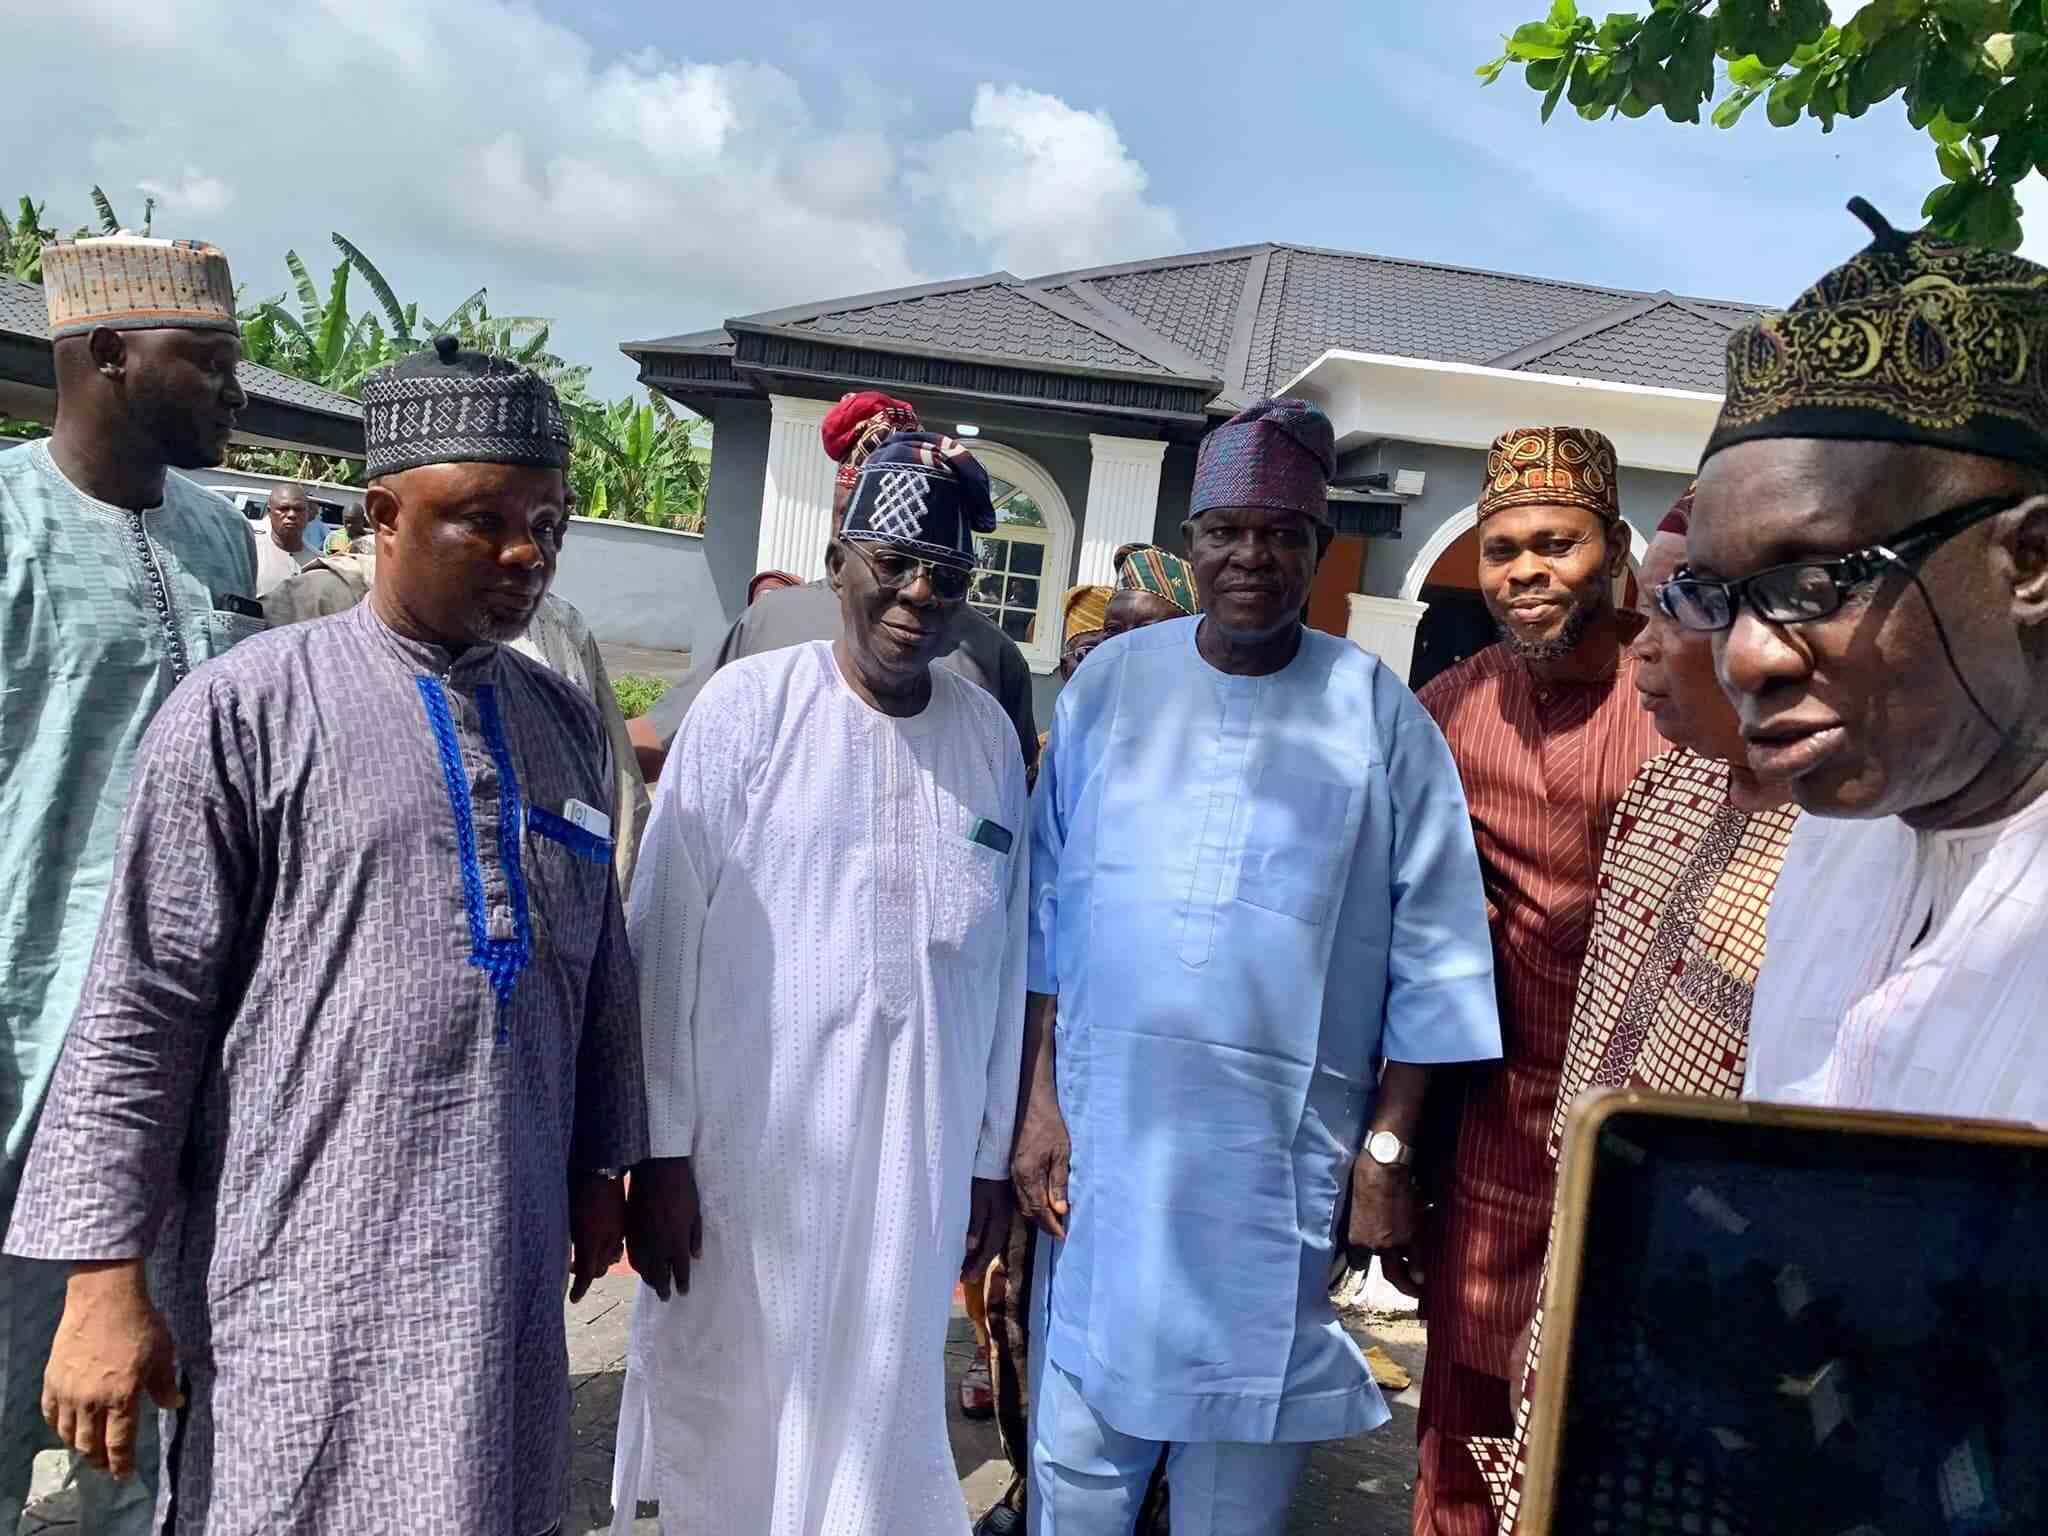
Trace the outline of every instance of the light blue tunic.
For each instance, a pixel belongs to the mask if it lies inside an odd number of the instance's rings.
[[[1334,1225],[1385,1060],[1438,1064],[1497,1057],[1500,1046],[1484,895],[1461,782],[1443,737],[1408,689],[1357,646],[1307,630],[1298,657],[1279,673],[1254,679],[1218,673],[1195,652],[1196,618],[1158,625],[1102,644],[1063,691],[1034,799],[1030,988],[1059,996],[1055,1054],[1059,1099],[1073,1142],[1069,1236],[1052,1254],[1046,1357],[1078,1381],[1087,1403],[1120,1432],[1158,1441],[1298,1441],[1351,1435],[1384,1423],[1388,1411],[1328,1300]]]

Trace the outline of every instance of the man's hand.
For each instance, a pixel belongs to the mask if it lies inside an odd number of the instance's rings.
[[[631,1175],[627,1204],[626,1243],[631,1266],[664,1302],[674,1293],[688,1295],[691,1261],[701,1257],[703,1236],[701,1206],[692,1168],[688,1158],[651,1159],[636,1166]]]
[[[1065,1222],[1071,1208],[1066,1196],[1072,1144],[1055,1095],[1034,1093],[1019,1125],[1013,1154],[1012,1171],[1018,1208],[1027,1220],[1060,1241],[1066,1238]]]
[[[1014,1205],[1011,1181],[976,1178],[972,1181],[969,1226],[961,1280],[968,1285],[981,1285],[992,1262],[1002,1254],[1008,1240]]]
[[[581,1301],[595,1279],[602,1277],[623,1256],[627,1214],[623,1181],[592,1171],[571,1171],[569,1216],[572,1247],[572,1279],[569,1299],[572,1304]]]
[[[1382,1165],[1361,1151],[1353,1166],[1346,1240],[1349,1260],[1355,1268],[1363,1268],[1377,1255],[1383,1275],[1396,1290],[1413,1299],[1421,1299],[1424,1278],[1414,1255],[1421,1218],[1421,1197],[1409,1170]]]
[[[119,1481],[131,1476],[144,1393],[161,1409],[182,1408],[184,1400],[177,1390],[174,1348],[170,1333],[148,1298],[142,1263],[138,1261],[76,1266],[69,1281],[63,1316],[53,1342],[42,1393],[42,1415],[64,1443]]]
[[[1351,1179],[1351,1196],[1347,1235],[1348,1252],[1354,1266],[1363,1267],[1371,1255],[1406,1250],[1414,1240],[1419,1225],[1420,1201],[1415,1182],[1408,1169],[1382,1165],[1361,1151],[1354,1163]]]

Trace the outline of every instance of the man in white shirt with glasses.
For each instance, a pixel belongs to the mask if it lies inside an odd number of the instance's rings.
[[[615,1476],[618,1531],[631,1530],[636,1497],[660,1499],[667,1528],[788,1536],[887,1536],[968,1531],[945,1424],[944,1347],[955,1281],[978,1283],[1008,1232],[1010,1155],[1024,1017],[1027,864],[1025,771],[1014,727],[994,697],[936,662],[966,609],[976,535],[994,528],[987,475],[956,441],[899,432],[866,459],[826,565],[842,614],[840,635],[739,660],[717,671],[681,724],[648,826],[627,920],[641,975],[652,1159],[634,1172],[629,1247],[644,1284],[636,1306]]]
[[[1686,566],[1660,593],[1677,623],[1714,633],[1718,674],[1739,712],[1751,768],[1810,812],[1794,831],[1769,922],[1767,955],[1754,1002],[1748,1096],[1779,1101],[2034,1121],[2048,1114],[2048,625],[2048,269],[2013,256],[1895,232],[1861,200],[1850,205],[1877,238],[1792,305],[1731,337],[1726,403],[1701,471]]]

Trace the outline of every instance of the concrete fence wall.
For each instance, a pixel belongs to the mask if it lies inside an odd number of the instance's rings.
[[[707,560],[704,536],[603,519],[576,518],[564,544],[553,592],[578,607],[596,637],[602,641],[706,655],[715,650],[728,624]]]

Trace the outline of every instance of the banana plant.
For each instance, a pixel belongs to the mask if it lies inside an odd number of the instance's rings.
[[[707,424],[695,420],[685,423],[662,396],[652,396],[644,403],[625,398],[600,407],[574,401],[565,405],[572,429],[571,481],[584,516],[613,517],[681,531],[702,531],[709,474],[709,446],[699,436]]]

